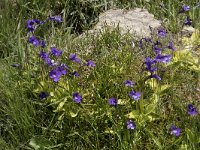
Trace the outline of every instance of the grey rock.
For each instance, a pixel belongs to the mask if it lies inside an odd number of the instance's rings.
[[[137,34],[135,35],[140,37],[145,36],[149,36],[151,32],[149,28],[149,26],[153,28],[151,29],[156,29],[160,27],[161,25],[161,21],[155,19],[154,17],[155,16],[151,14],[145,9],[137,8],[133,10],[126,10],[118,9],[114,10],[112,9],[107,11],[103,13],[99,16],[99,21],[94,28],[94,29],[89,31],[89,33],[93,33],[97,31],[102,29],[105,25],[110,28],[116,27],[120,27],[119,28],[122,33],[130,32],[131,33]]]

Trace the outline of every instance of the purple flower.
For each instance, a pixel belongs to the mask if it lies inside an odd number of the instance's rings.
[[[157,41],[153,44],[157,46],[161,46],[162,48],[162,43],[157,40]]]
[[[94,62],[92,60],[88,60],[86,65],[90,67],[95,67],[96,66]]]
[[[72,75],[76,76],[74,77],[79,77],[79,74],[75,71],[71,73],[73,74]]]
[[[195,107],[191,104],[188,104],[187,110],[189,115],[194,116],[198,114],[197,110],[195,109],[197,108],[193,108]]]
[[[178,13],[183,13],[189,11],[190,10],[190,6],[186,5],[183,5],[181,11]]]
[[[40,43],[42,48],[46,47],[46,43],[43,39]]]
[[[42,21],[35,19],[31,20],[27,20],[27,25],[26,25],[28,32],[34,31],[36,29],[36,25],[44,23]]]
[[[66,75],[67,71],[66,67],[64,66],[60,66],[56,69],[60,72],[61,72],[62,75]]]
[[[160,78],[157,74],[154,74],[147,77],[148,78],[154,78],[160,81],[161,80],[161,76]]]
[[[69,70],[68,66],[63,63],[58,67],[58,70],[63,74],[61,75],[66,75],[68,68]]]
[[[151,38],[145,37],[146,38],[142,38],[146,41],[144,42],[148,42],[148,44],[152,43],[152,42]]]
[[[180,128],[178,128],[174,125],[172,125],[171,129],[170,134],[172,134],[176,136],[180,136],[180,132],[181,132]]]
[[[41,92],[39,95],[39,97],[41,100],[46,98],[50,95],[46,92]]]
[[[167,32],[163,29],[159,29],[158,32],[158,36],[161,37],[165,37],[165,35]]]
[[[32,20],[37,24],[43,24],[45,22],[37,19]]]
[[[128,130],[131,129],[132,130],[136,128],[136,125],[135,124],[132,120],[128,120],[126,124],[127,124],[127,128]]]
[[[156,41],[152,46],[154,51],[156,54],[160,54],[162,50],[162,44],[158,41]]]
[[[51,59],[48,57],[43,60],[45,60],[47,65],[50,66],[57,66],[58,64],[59,63],[54,61],[56,60]]]
[[[62,50],[59,50],[55,47],[51,47],[51,54],[56,55],[54,56],[58,57],[62,54]]]
[[[56,68],[53,69],[53,70],[49,72],[49,75],[51,79],[53,79],[54,82],[58,82],[59,81],[62,74],[62,72]]]
[[[168,44],[168,48],[173,50],[173,51],[177,49],[173,47],[173,43],[170,41]]]
[[[33,20],[27,20],[27,27],[26,25],[28,32],[36,30],[35,29],[35,25],[34,27],[35,21]]]
[[[142,48],[143,46],[142,39],[140,39],[138,43],[139,48]]]
[[[129,94],[130,97],[135,100],[139,100],[141,96],[141,93],[139,92],[135,92],[133,89]]]
[[[38,47],[40,43],[38,39],[33,36],[32,36],[28,38],[28,42],[33,44],[33,45],[37,47],[37,45]]]
[[[162,50],[163,49],[158,47],[154,45],[153,44],[153,49],[156,54],[160,54]]]
[[[152,65],[156,63],[156,62],[155,58],[154,60],[152,60],[148,57],[146,57],[145,60],[146,70],[150,72],[151,74],[158,69],[156,67],[152,67]]]
[[[139,40],[139,47],[142,48],[143,44],[142,40],[143,42],[143,40],[149,44],[153,43],[152,42],[151,38],[146,37]]]
[[[81,94],[80,96],[78,92],[74,92],[76,93],[73,93],[73,98],[74,102],[79,103],[81,102],[82,98]]]
[[[157,62],[161,62],[165,63],[170,62],[171,58],[171,55],[170,54],[168,55],[157,54],[155,59]]]
[[[41,51],[39,55],[41,57],[39,58],[46,59],[48,58],[48,54],[46,52],[42,51]]]
[[[62,22],[62,19],[60,15],[56,15],[58,16],[51,16],[50,15],[49,20],[59,22],[59,23]]]
[[[81,61],[81,60],[77,58],[76,54],[70,54],[70,58],[69,56],[70,60],[71,60],[75,62],[80,63]]]
[[[109,105],[114,106],[116,106],[118,103],[117,99],[116,99],[112,97],[109,99]]]
[[[190,25],[188,26],[192,25],[192,20],[188,17],[190,16],[186,16],[185,20],[184,21],[184,25]]]
[[[124,82],[125,86],[130,87],[134,87],[132,86],[136,83],[129,80],[125,80]]]

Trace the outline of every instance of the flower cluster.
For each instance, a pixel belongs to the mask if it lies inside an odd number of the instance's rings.
[[[160,78],[156,73],[157,69],[156,64],[160,62],[163,63],[168,63],[170,62],[172,57],[171,54],[163,54],[164,49],[171,49],[173,51],[177,49],[173,47],[173,44],[171,40],[170,42],[169,40],[168,45],[164,46],[161,42],[157,40],[154,42],[149,38],[145,37],[147,38],[142,38],[139,42],[139,46],[142,50],[144,42],[151,46],[155,54],[155,56],[154,58],[146,57],[145,60],[144,64],[145,64],[146,71],[150,73],[150,75],[146,78],[154,78],[158,80],[161,80],[161,76]],[[163,38],[166,36],[167,32],[162,28],[158,30],[157,36]]]
[[[68,66],[63,63],[58,61],[58,58],[62,55],[63,51],[58,49],[54,46],[52,46],[49,51],[46,52],[44,49],[43,50],[39,52],[39,57],[46,63],[49,68],[49,78],[50,78],[55,82],[59,82],[60,78],[65,75],[69,72],[69,70]],[[42,21],[35,19],[31,20],[28,20],[26,25],[28,32],[28,43],[30,43],[34,46],[36,47],[40,46],[43,48],[45,48],[46,46],[46,42],[43,40],[39,40],[34,34],[35,29],[36,31],[37,26],[42,24],[46,22],[47,21]],[[82,97],[78,92],[76,92],[72,95],[74,102],[79,103],[81,103]],[[62,19],[60,15],[56,16],[51,16],[47,19],[54,22],[58,22],[58,23],[62,22]],[[77,63],[81,63],[81,61],[77,56],[76,54],[70,54],[69,59],[70,60]],[[91,60],[87,60],[85,64],[86,66],[90,67],[94,67],[97,65]],[[38,95],[41,100],[46,98],[50,95],[46,92],[42,92]],[[74,71],[70,74],[77,77],[80,75],[75,71]]]
[[[41,45],[42,49],[43,48],[46,46],[46,42],[43,40],[41,40],[41,41],[34,36],[33,33],[39,25],[43,24],[48,21],[42,21],[37,19],[33,19],[31,20],[27,20],[26,25],[26,26],[28,33],[32,32],[32,33],[31,37],[29,34],[28,41],[28,42],[32,44],[36,47],[40,45]],[[50,16],[48,20],[52,21],[61,22],[62,22],[62,20],[61,16]]]
[[[50,71],[49,74],[50,78],[53,79],[54,82],[58,82],[59,81],[61,76],[64,75],[66,75],[68,67],[66,66],[67,65],[61,64],[62,65],[55,68],[52,68],[54,69]]]

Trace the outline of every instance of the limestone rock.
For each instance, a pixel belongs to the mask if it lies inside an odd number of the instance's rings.
[[[114,10],[112,9],[105,12],[99,16],[99,21],[96,25],[92,31],[88,31],[91,33],[95,32],[94,30],[98,31],[100,29],[105,25],[112,28],[113,27],[119,27],[121,32],[124,33],[128,32],[133,33],[140,37],[143,36],[149,36],[151,32],[149,26],[153,28],[151,29],[156,29],[160,27],[161,26],[161,22],[160,21],[155,19],[154,17],[155,16],[151,14],[145,9],[137,8],[133,10],[126,10],[118,9]]]

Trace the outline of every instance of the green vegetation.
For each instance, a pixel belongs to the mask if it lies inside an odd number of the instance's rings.
[[[197,1],[174,1],[170,0],[144,1],[138,0],[131,2],[127,0],[60,0],[56,2],[52,1],[30,0],[17,0],[0,2],[0,63],[0,149],[4,150],[21,149],[33,149],[37,150],[50,149],[100,149],[104,150],[111,149],[127,150],[132,149],[177,149],[184,150],[189,149],[196,150],[200,149],[200,119],[199,115],[200,109],[200,47],[200,8]],[[118,28],[112,30],[105,27],[103,31],[96,34],[87,34],[82,37],[77,36],[91,27],[98,21],[98,15],[105,10],[112,8],[118,8],[131,9],[137,7],[145,7],[158,19],[162,20],[164,29],[160,29],[161,35],[154,33],[151,37],[139,40],[129,33],[121,35]],[[179,37],[186,15],[192,19],[192,25],[196,30],[191,37]],[[179,14],[183,4],[190,6],[190,10]],[[27,27],[35,31],[27,33]],[[41,40],[46,41],[46,45],[42,45]],[[38,19],[46,22],[35,21],[31,19]]]

